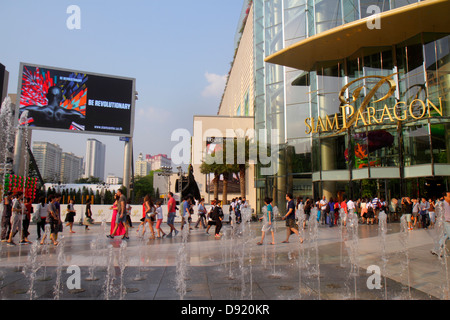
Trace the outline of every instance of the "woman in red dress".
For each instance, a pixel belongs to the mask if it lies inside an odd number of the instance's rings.
[[[117,194],[115,196],[115,200],[114,204],[109,208],[113,210],[113,211],[111,223],[111,227],[110,234],[112,235],[112,233],[114,230],[116,223],[117,219],[118,207],[118,200],[119,198]],[[118,228],[116,232],[117,233],[112,236],[119,236],[125,235],[126,230],[125,229],[122,223],[120,223]]]

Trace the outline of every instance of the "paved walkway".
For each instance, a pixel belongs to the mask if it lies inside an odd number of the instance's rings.
[[[359,225],[357,242],[351,241],[351,234],[345,229],[320,225],[316,235],[308,227],[304,233],[305,242],[301,245],[294,235],[290,237],[290,243],[281,243],[286,237],[284,222],[276,222],[275,245],[256,245],[261,236],[261,223],[254,222],[234,228],[224,225],[222,238],[218,240],[201,229],[193,229],[183,238],[181,233],[174,237],[154,240],[140,239],[136,234],[136,225],[130,232],[130,240],[124,242],[119,238],[112,240],[106,238],[110,226],[105,224],[92,226],[90,231],[85,231],[83,226],[73,226],[76,233],[71,234],[65,228],[60,246],[46,245],[37,245],[35,225],[30,226],[32,244],[11,246],[2,243],[0,250],[1,298],[15,300],[81,299],[90,300],[120,299],[135,300],[303,300],[336,300],[359,299],[365,300],[442,299],[446,297],[448,280],[445,274],[445,260],[431,254],[435,241],[434,230],[415,230],[409,233],[405,241],[401,241],[398,223],[389,223],[386,238],[385,254],[381,249],[381,239],[378,235],[378,226]],[[369,267],[380,270],[387,276],[376,279],[376,273],[366,273]],[[351,272],[352,261],[360,267],[355,272]],[[380,283],[381,287],[369,289],[367,285]],[[387,267],[383,267],[383,256]],[[34,290],[31,296],[30,287]]]

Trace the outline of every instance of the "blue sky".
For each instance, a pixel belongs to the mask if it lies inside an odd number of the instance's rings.
[[[10,73],[8,93],[16,93],[20,61],[30,63],[112,75],[136,78],[136,86],[139,96],[136,106],[136,113],[134,137],[135,160],[140,152],[147,154],[170,153],[175,143],[170,141],[171,133],[178,128],[185,128],[192,132],[193,115],[204,114],[216,114],[223,92],[224,80],[229,71],[234,52],[234,38],[244,0],[131,0],[127,1],[103,0],[68,1],[62,0],[0,0],[0,61]],[[85,157],[86,139],[94,137],[107,145],[107,155],[106,174],[111,173],[123,176],[123,144],[118,137],[96,136],[86,134],[58,133],[36,130],[33,133],[33,141],[47,141],[59,144],[64,150]],[[81,30],[68,30],[66,23],[70,15],[66,12],[69,5],[77,5],[81,11]]]

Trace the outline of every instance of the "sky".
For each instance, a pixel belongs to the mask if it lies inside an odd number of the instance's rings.
[[[193,115],[213,115],[217,113],[234,53],[234,40],[244,0],[130,0],[126,1],[106,0],[0,0],[0,61],[9,73],[8,93],[17,93],[19,66],[21,62],[123,77],[135,78],[138,95],[135,112],[135,125],[133,147],[134,161],[140,154],[166,154],[170,157],[172,150],[177,143],[171,141],[172,132],[177,129],[186,129],[193,133]],[[122,177],[123,173],[124,143],[116,136],[53,132],[44,130],[33,130],[32,141],[46,141],[60,145],[64,152],[71,152],[80,157],[85,157],[87,139],[94,138],[106,144],[106,175],[113,174]],[[80,8],[80,29],[69,29],[66,21],[73,22],[73,12],[67,10],[72,4]]]

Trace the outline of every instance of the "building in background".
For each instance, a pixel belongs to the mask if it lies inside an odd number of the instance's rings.
[[[9,74],[4,65],[0,63],[0,105],[2,104],[4,100],[7,96],[8,82],[9,78]],[[12,102],[15,103],[15,101]]]
[[[34,157],[42,177],[44,181],[51,183],[56,183],[61,182],[61,171],[62,149],[59,145],[46,142],[34,141],[32,148]]]
[[[159,170],[163,167],[171,167],[172,165],[172,160],[165,154],[159,154],[154,156],[150,155],[146,155],[146,161],[148,161],[151,165],[151,171]]]
[[[100,178],[100,182],[105,180],[105,170],[106,150],[106,146],[101,142],[95,139],[88,139],[87,141],[85,163],[85,168],[84,177],[87,178],[92,177]]]
[[[65,184],[70,183],[74,183],[82,177],[83,167],[83,158],[77,156],[72,153],[63,152],[61,158],[61,162],[60,181]]]
[[[135,163],[134,174],[137,177],[143,177],[147,176],[150,172],[152,168],[151,167],[151,162],[146,159],[144,159],[144,157],[142,153],[140,153],[138,159]]]
[[[106,184],[113,185],[121,185],[123,183],[123,179],[114,175],[108,175],[106,180]]]

